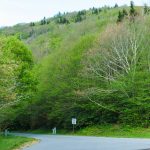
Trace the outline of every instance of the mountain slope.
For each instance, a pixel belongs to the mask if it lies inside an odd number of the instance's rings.
[[[42,127],[47,128],[56,126],[60,128],[72,128],[70,121],[72,117],[76,117],[78,121],[77,127],[79,128],[95,124],[104,124],[108,123],[113,124],[121,124],[149,127],[149,84],[150,80],[149,63],[149,42],[150,32],[148,27],[150,16],[142,14],[142,8],[137,7],[133,15],[129,9],[130,8],[122,8],[108,8],[98,9],[94,8],[90,10],[64,14],[59,14],[52,18],[46,20],[45,18],[40,22],[22,25],[17,25],[14,27],[2,29],[1,34],[9,36],[13,34],[23,41],[33,53],[34,57],[35,66],[34,70],[37,82],[37,89],[29,103],[25,105],[23,102],[20,108],[15,109],[16,117],[13,121],[12,127],[16,127],[28,129],[40,128]],[[118,11],[122,11],[125,9],[127,14],[117,23]]]

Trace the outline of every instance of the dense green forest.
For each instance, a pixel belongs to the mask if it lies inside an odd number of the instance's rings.
[[[76,128],[80,129],[88,126],[106,124],[119,124],[135,126],[149,127],[150,123],[150,53],[149,44],[150,46],[150,24],[149,7],[145,5],[144,7],[135,7],[133,1],[130,7],[118,7],[116,4],[114,8],[107,7],[99,8],[92,8],[88,10],[83,10],[78,12],[66,13],[59,13],[55,16],[51,18],[44,18],[38,22],[32,22],[28,24],[19,24],[12,27],[7,27],[0,29],[0,54],[1,58],[0,63],[0,130],[7,128],[12,130],[25,129],[25,130],[32,129],[45,128],[49,129],[55,127],[62,129],[72,129],[71,118],[76,116],[77,120],[77,124]]]

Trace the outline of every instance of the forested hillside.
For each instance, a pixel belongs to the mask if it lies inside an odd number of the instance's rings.
[[[58,14],[51,18],[44,18],[39,22],[32,22],[29,24],[21,24],[11,27],[6,27],[0,30],[0,54],[1,58],[0,63],[0,128],[21,129],[27,129],[48,128],[56,127],[62,129],[72,129],[71,118],[77,117],[77,129],[93,125],[108,124],[121,124],[126,125],[148,127],[150,124],[150,67],[150,31],[149,27],[150,23],[149,7],[135,7],[132,2],[130,7],[120,7],[116,6],[113,8],[106,7],[100,8],[93,8],[89,10],[84,10],[77,12]]]

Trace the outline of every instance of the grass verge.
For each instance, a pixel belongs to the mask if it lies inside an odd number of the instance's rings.
[[[0,136],[0,150],[13,150],[18,149],[25,144],[28,143],[35,141],[34,139],[30,138],[21,137],[11,136],[6,137],[2,136]]]
[[[138,127],[134,128],[129,126],[110,125],[105,125],[107,126],[97,126],[89,127],[82,129],[81,130],[76,132],[76,135],[80,135],[93,136],[112,137],[123,138],[150,138],[150,128],[144,128]]]
[[[72,131],[62,130],[57,130],[57,134],[62,135],[73,135],[88,136],[92,136],[109,137],[126,138],[150,138],[150,128],[146,128],[136,127],[134,128],[129,126],[111,125],[104,125],[102,126],[94,126],[88,127],[78,130],[77,129],[75,133],[72,133]],[[51,130],[41,129],[37,129],[39,130],[29,131],[28,131],[29,133],[40,134],[50,134],[52,133]]]

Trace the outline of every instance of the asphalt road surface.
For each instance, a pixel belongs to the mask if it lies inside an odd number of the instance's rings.
[[[124,138],[113,138],[95,137],[77,136],[70,136],[52,135],[26,134],[15,134],[21,136],[32,137],[40,140],[40,142],[29,147],[22,149],[25,150],[150,150],[150,140],[146,139],[142,139]]]

